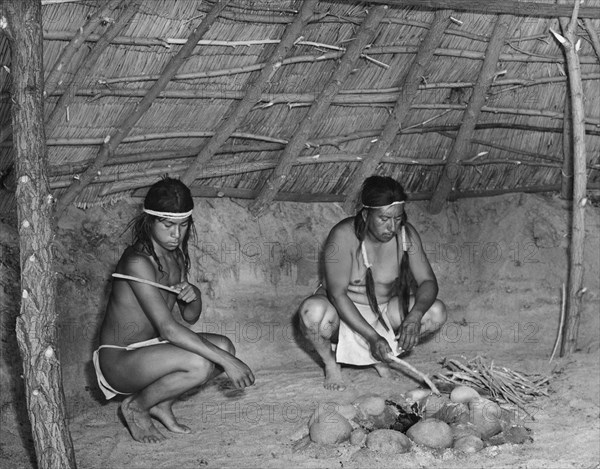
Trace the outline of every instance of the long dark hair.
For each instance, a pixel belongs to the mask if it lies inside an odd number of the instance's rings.
[[[366,208],[370,207],[379,207],[388,205],[394,202],[406,201],[407,197],[402,185],[391,177],[371,176],[363,182],[360,199],[362,207],[355,216],[354,221],[355,234],[359,241],[359,247],[357,251],[357,259],[360,255],[367,230],[367,224],[366,220],[376,208]],[[408,314],[408,310],[412,277],[409,266],[408,253],[402,245],[402,256],[400,264],[400,273],[396,280],[396,288],[404,315]],[[376,297],[372,269],[368,265],[366,275],[366,292],[370,307],[377,316],[386,330],[389,330],[382,318]],[[409,234],[406,229],[407,215],[403,212],[400,227],[405,230],[408,239]],[[366,210],[366,217],[362,216]]]
[[[192,210],[194,206],[193,198],[189,189],[184,183],[177,179],[165,177],[158,182],[151,186],[145,198],[144,208],[155,211],[162,212],[182,213]],[[151,229],[155,221],[163,218],[143,212],[127,225],[132,227],[132,242],[135,250],[151,256],[156,261],[160,273],[164,272],[153,245],[151,238]],[[181,254],[183,258],[186,276],[189,271],[190,265],[190,259],[188,249],[188,242],[191,234],[196,235],[192,216],[190,215],[188,227],[181,244]]]

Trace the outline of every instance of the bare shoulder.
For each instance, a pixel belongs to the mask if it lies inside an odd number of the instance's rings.
[[[420,237],[418,232],[416,228],[410,222],[406,222],[406,228],[408,236],[412,238],[416,238],[420,240]]]
[[[124,252],[117,266],[117,272],[151,280],[154,280],[156,276],[156,269],[154,263],[149,255],[143,253],[137,250],[132,247],[128,247]]]
[[[354,217],[348,217],[337,223],[331,230],[328,238],[331,242],[333,240],[342,241],[348,241],[352,240],[356,238],[354,231]]]

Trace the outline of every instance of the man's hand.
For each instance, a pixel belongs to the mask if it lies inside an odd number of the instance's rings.
[[[189,283],[185,281],[172,286],[174,288],[180,290],[177,299],[186,303],[190,303],[199,299],[198,294],[197,296],[196,289]]]
[[[225,372],[236,388],[241,389],[254,384],[255,378],[252,372],[248,366],[240,360],[232,356],[223,366]]]
[[[376,359],[381,362],[390,362],[391,360],[388,355],[392,352],[388,342],[383,337],[378,335],[376,339],[369,341],[371,355]]]
[[[396,336],[399,348],[405,351],[409,351],[419,342],[421,325],[421,319],[418,314],[409,313],[404,319]]]

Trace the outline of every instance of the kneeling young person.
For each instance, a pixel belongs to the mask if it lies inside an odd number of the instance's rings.
[[[93,360],[100,388],[108,400],[119,394],[128,396],[122,401],[121,410],[133,439],[148,443],[163,441],[165,437],[154,424],[155,420],[161,422],[168,431],[179,433],[189,433],[190,429],[175,418],[172,408],[174,401],[184,393],[207,382],[224,371],[237,389],[254,384],[254,376],[249,367],[235,356],[235,348],[227,337],[215,334],[195,333],[189,327],[199,319],[202,309],[201,291],[187,279],[190,262],[188,251],[188,242],[193,226],[193,200],[189,188],[177,179],[165,178],[150,187],[145,199],[143,212],[133,221],[133,244],[124,251],[116,267],[117,274],[160,284],[178,292],[174,293],[140,281],[115,278],[100,332],[100,348],[94,352]]]

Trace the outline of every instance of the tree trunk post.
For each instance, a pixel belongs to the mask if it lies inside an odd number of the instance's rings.
[[[53,272],[53,255],[51,247],[53,235],[51,212],[53,200],[49,190],[47,171],[48,166],[43,113],[43,82],[41,0],[9,0],[4,4],[8,15],[1,22],[11,40],[13,81],[12,90],[12,114],[13,144],[16,151],[17,211],[20,246],[21,292],[20,314],[16,324],[16,335],[23,363],[23,373],[28,413],[32,430],[38,468],[76,468],[73,446],[66,420],[66,409],[62,385],[61,367],[57,355],[57,317],[55,305],[56,278]]]
[[[586,170],[585,121],[581,72],[578,54],[581,39],[577,38],[576,34],[578,23],[579,1],[575,0],[571,20],[562,35],[551,29],[556,39],[562,46],[566,54],[571,106],[573,149],[573,193],[571,209],[571,236],[569,250],[568,282],[565,321],[562,339],[560,356],[569,355],[576,351],[581,309],[582,298],[585,291],[583,284],[584,266],[585,214],[587,177]]]

